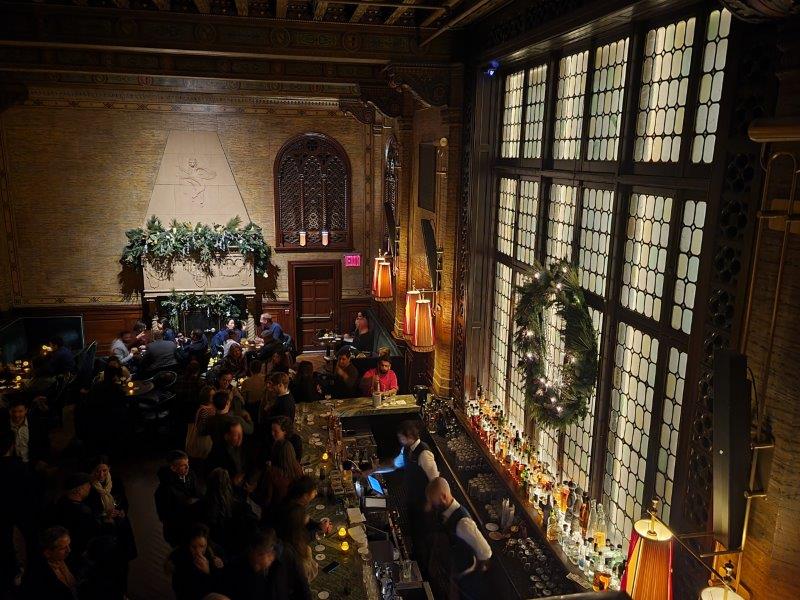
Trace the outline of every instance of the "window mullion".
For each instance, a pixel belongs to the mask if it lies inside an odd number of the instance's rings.
[[[610,412],[610,397],[615,363],[614,356],[617,339],[617,328],[620,285],[624,260],[625,237],[630,189],[629,187],[617,185],[614,190],[615,198],[612,237],[609,249],[609,263],[605,311],[603,322],[601,357],[601,370],[597,388],[594,429],[591,456],[590,491],[592,497],[597,499],[602,498],[603,483],[605,474]]]
[[[641,77],[646,29],[641,24],[637,24],[630,37],[628,63],[630,67],[627,72],[626,91],[623,101],[623,121],[617,165],[617,176],[624,174],[629,174],[633,172],[633,154],[636,136],[636,125],[640,92],[641,92]]]
[[[691,62],[684,113],[685,115],[683,129],[681,136],[681,154],[680,158],[681,172],[685,173],[691,162],[692,145],[694,138],[696,114],[698,107],[698,93],[702,74],[702,64],[705,47],[707,21],[709,13],[708,9],[695,12],[695,26]]]

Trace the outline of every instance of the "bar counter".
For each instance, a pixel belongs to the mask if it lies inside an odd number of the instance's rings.
[[[313,598],[325,597],[323,592],[328,592],[328,599],[345,599],[360,600],[369,598],[365,576],[374,577],[371,568],[359,555],[357,544],[348,536],[340,539],[338,532],[340,527],[348,528],[346,506],[358,506],[358,500],[353,492],[342,495],[321,495],[309,506],[309,516],[313,519],[329,518],[334,526],[332,534],[312,544],[312,551],[320,567],[319,575],[311,584]],[[302,466],[307,472],[318,476],[322,470],[325,484],[329,483],[331,473],[334,469],[333,456],[329,453],[325,461],[322,456],[327,452],[329,414],[333,413],[343,419],[343,426],[351,420],[381,421],[383,417],[390,417],[394,420],[419,417],[419,409],[412,395],[398,395],[378,408],[373,407],[373,398],[357,398],[342,400],[325,400],[320,402],[297,404],[296,430],[304,441]],[[333,561],[339,562],[339,566],[330,573],[324,573],[323,568]],[[341,551],[341,541],[347,541],[350,547],[347,551]]]

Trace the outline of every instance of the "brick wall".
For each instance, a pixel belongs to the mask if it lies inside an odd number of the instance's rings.
[[[273,163],[280,146],[291,136],[312,130],[335,137],[348,152],[352,170],[353,239],[356,252],[377,246],[362,217],[369,188],[365,183],[374,161],[364,160],[371,129],[331,108],[307,107],[288,104],[284,107],[258,112],[234,111],[222,114],[196,114],[196,107],[164,109],[162,105],[138,105],[145,109],[125,110],[117,107],[95,108],[44,106],[14,107],[1,114],[11,207],[18,251],[17,262],[22,290],[14,302],[17,306],[124,302],[117,283],[118,261],[125,242],[125,230],[142,225],[147,217],[147,206],[169,130],[212,130],[219,134],[250,219],[263,227],[269,244],[275,243]],[[275,291],[278,299],[288,299],[287,261],[294,260],[333,259],[342,254],[338,253],[275,253],[274,262],[279,269]],[[358,268],[343,270],[342,296],[358,297],[364,293],[364,273]],[[7,300],[7,252],[0,242],[3,259],[0,263],[0,309]]]

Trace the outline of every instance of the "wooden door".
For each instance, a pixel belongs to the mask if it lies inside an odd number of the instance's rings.
[[[339,291],[339,272],[338,263],[310,264],[294,263],[291,270],[294,275],[294,303],[296,319],[297,343],[298,349],[305,351],[322,349],[316,342],[316,335],[319,330],[334,330],[337,326]]]

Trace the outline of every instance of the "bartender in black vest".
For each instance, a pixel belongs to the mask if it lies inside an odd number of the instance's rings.
[[[489,596],[486,571],[493,551],[467,510],[453,498],[448,482],[443,477],[437,477],[428,484],[426,492],[429,506],[440,515],[449,543],[449,565],[451,597],[463,600],[483,600]]]
[[[426,490],[429,482],[439,477],[439,471],[433,454],[427,444],[420,440],[418,427],[414,421],[403,421],[398,425],[397,436],[402,448],[401,452],[391,463],[377,467],[373,472],[386,472],[403,468],[404,476],[404,486],[407,503],[407,510],[414,555],[421,569],[426,570],[429,552],[428,537],[431,531],[430,514],[426,509],[427,501]]]

